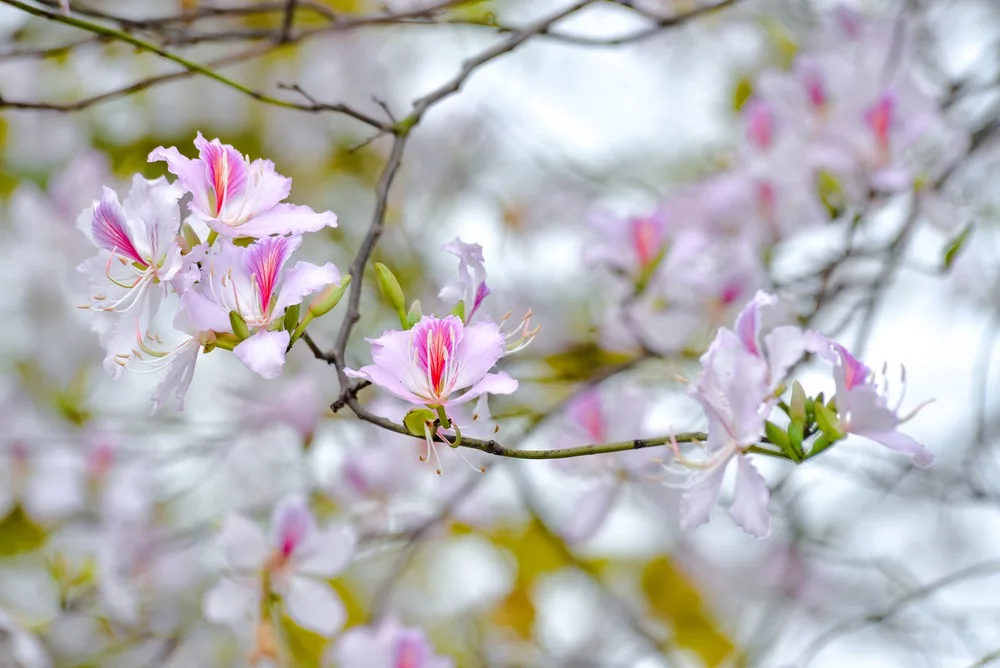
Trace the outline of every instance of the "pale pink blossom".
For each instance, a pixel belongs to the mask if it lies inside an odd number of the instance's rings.
[[[283,367],[290,334],[282,326],[285,308],[302,303],[305,297],[330,285],[340,284],[340,273],[331,262],[321,266],[299,261],[289,270],[283,271],[286,262],[301,242],[301,237],[264,237],[245,248],[221,241],[207,256],[203,264],[201,280],[182,296],[183,303],[197,331],[233,332],[228,315],[234,311],[246,323],[251,335],[235,346],[233,353],[245,366],[266,379],[277,377]]]
[[[260,159],[251,161],[231,146],[223,144],[217,139],[208,142],[199,132],[194,142],[199,152],[199,159],[190,159],[180,154],[176,147],[158,147],[149,154],[149,162],[165,161],[170,172],[178,177],[179,184],[194,197],[188,207],[193,215],[223,237],[263,237],[275,234],[299,234],[337,226],[337,216],[331,212],[317,213],[310,208],[281,202],[289,196],[291,179],[276,173],[274,164],[270,160]]]
[[[662,257],[670,240],[667,209],[662,208],[645,215],[622,217],[606,211],[595,211],[588,218],[589,225],[596,234],[595,240],[586,247],[585,258],[588,263],[604,266],[616,273],[637,279],[650,271]]]
[[[409,403],[434,407],[464,403],[486,393],[511,394],[517,389],[517,381],[504,372],[493,373],[489,372],[504,354],[504,336],[495,324],[488,322],[466,325],[456,315],[443,318],[424,316],[410,331],[390,331],[375,339],[370,339],[374,363],[357,370],[347,370],[348,375],[368,380]]]
[[[129,195],[122,204],[113,190],[105,188],[102,198],[80,216],[78,226],[100,250],[99,254],[81,264],[78,269],[88,277],[90,299],[87,307],[93,314],[92,326],[106,350],[105,368],[117,377],[122,368],[115,357],[132,349],[136,330],[144,332],[155,315],[171,281],[182,267],[181,250],[177,242],[180,225],[180,211],[178,202],[184,191],[160,178],[153,182],[136,175]]]
[[[382,620],[377,626],[355,627],[348,630],[340,640],[334,650],[334,657],[338,668],[452,668],[455,664],[451,658],[437,655],[422,629],[402,626],[395,618],[390,617]]]
[[[839,423],[838,427],[844,434],[854,434],[879,443],[892,450],[911,456],[915,465],[925,469],[934,462],[934,455],[926,448],[911,437],[898,431],[898,427],[910,419],[924,404],[920,405],[908,415],[900,417],[899,413],[905,394],[905,370],[901,371],[900,379],[901,391],[895,406],[889,406],[888,399],[889,384],[884,372],[880,377],[851,354],[844,346],[811,331],[806,345],[821,358],[833,364],[836,389],[834,399]]]
[[[770,533],[770,518],[767,508],[769,493],[766,482],[745,454],[745,449],[759,442],[764,434],[764,423],[777,401],[775,390],[782,384],[789,369],[804,353],[807,347],[801,330],[792,326],[771,326],[764,321],[778,305],[777,297],[759,291],[736,318],[735,331],[720,329],[708,351],[701,358],[702,373],[690,389],[690,394],[703,408],[708,420],[708,437],[705,447],[706,459],[697,463],[678,458],[681,464],[690,466],[696,471],[681,502],[681,524],[683,528],[695,527],[708,521],[710,510],[716,503],[727,468],[735,458],[737,467],[735,495],[729,512],[740,527],[752,535],[763,538]]]
[[[486,297],[491,293],[486,281],[486,271],[482,248],[479,244],[463,242],[459,237],[441,247],[446,251],[459,258],[458,275],[444,286],[439,293],[439,297],[447,303],[461,305],[462,319],[467,323],[471,321]]]
[[[225,575],[203,598],[203,612],[207,620],[218,623],[237,624],[249,620],[259,620],[261,596],[273,594],[279,596],[285,613],[299,626],[328,637],[340,629],[347,617],[343,604],[327,581],[345,570],[351,563],[355,540],[353,532],[343,525],[320,529],[303,498],[290,495],[274,508],[271,523],[272,534],[269,540],[257,524],[239,514],[232,514],[225,520],[219,540],[226,564]]]

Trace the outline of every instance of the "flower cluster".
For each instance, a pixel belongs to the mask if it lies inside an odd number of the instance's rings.
[[[169,402],[180,410],[200,352],[219,348],[230,349],[245,366],[266,379],[279,375],[292,338],[301,334],[300,305],[310,294],[321,293],[309,306],[308,320],[332,309],[342,279],[335,265],[300,262],[286,269],[290,257],[301,244],[302,234],[337,225],[336,215],[282,202],[289,195],[291,180],[276,173],[273,162],[260,159],[252,161],[218,140],[206,141],[199,132],[195,142],[200,157],[187,159],[174,148],[159,147],[150,153],[149,161],[164,161],[176,180],[133,178],[131,192],[122,202],[110,187],[79,219],[78,225],[99,251],[78,267],[88,278],[90,300],[85,307],[92,315],[92,325],[106,351],[105,368],[117,377],[123,369],[167,372],[153,397],[154,410]],[[170,300],[172,315],[171,344],[165,344],[156,318],[165,300]],[[182,222],[181,199],[190,194],[187,219]]]
[[[618,347],[643,346],[661,352],[679,351],[695,337],[722,324],[758,289],[768,288],[767,266],[777,245],[805,230],[860,211],[873,195],[884,197],[913,193],[921,214],[940,227],[951,229],[961,220],[956,207],[937,190],[937,183],[968,150],[969,136],[946,115],[946,91],[931,89],[915,64],[915,25],[907,21],[868,21],[842,7],[809,45],[800,48],[788,68],[770,68],[746,82],[738,105],[745,137],[724,170],[672,191],[651,213],[623,218],[604,211],[593,212],[590,223],[600,241],[587,255],[590,262],[603,266],[619,279],[603,329],[604,343]]]
[[[726,471],[735,460],[736,482],[730,513],[738,525],[751,534],[762,538],[770,533],[770,518],[767,508],[769,493],[765,480],[749,458],[752,453],[783,457],[798,463],[817,455],[850,434],[861,436],[912,457],[915,465],[925,467],[933,462],[933,454],[910,437],[898,431],[898,427],[916,413],[916,409],[904,417],[899,414],[902,395],[894,406],[888,406],[887,383],[879,379],[842,345],[814,331],[804,331],[794,326],[771,323],[779,305],[776,296],[759,291],[738,316],[733,330],[721,328],[706,353],[701,358],[701,373],[690,389],[690,395],[702,406],[708,422],[707,441],[701,446],[701,456],[692,459],[682,454],[676,442],[673,469],[688,476],[680,508],[682,528],[691,528],[707,522],[720,493]],[[788,373],[808,352],[832,364],[836,390],[827,402],[822,393],[811,399],[797,381],[791,385],[791,398],[786,402],[781,398],[788,388]],[[788,424],[783,428],[770,420],[778,407]]]

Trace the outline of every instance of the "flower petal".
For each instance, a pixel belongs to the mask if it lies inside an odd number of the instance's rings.
[[[349,376],[368,379],[375,384],[410,403],[422,404],[427,402],[422,396],[430,397],[430,390],[426,376],[418,367],[413,353],[410,348],[411,332],[401,331],[388,331],[376,339],[370,339],[373,363],[357,371],[345,370]]]
[[[519,383],[505,372],[487,374],[483,379],[460,396],[456,398],[444,402],[444,405],[455,405],[465,403],[484,394],[512,394],[517,390]]]
[[[125,210],[119,202],[117,194],[110,188],[104,186],[102,199],[94,205],[92,215],[91,232],[94,243],[101,248],[121,255],[144,266],[146,262],[136,248],[134,239],[128,224]]]
[[[208,179],[206,167],[203,161],[190,159],[182,155],[176,147],[166,148],[161,146],[151,151],[147,159],[150,162],[165,161],[169,172],[176,176],[181,186],[194,197],[190,208],[209,215],[210,208],[209,195],[211,185]]]
[[[495,323],[483,322],[464,327],[462,338],[455,352],[455,375],[451,390],[456,390],[479,383],[504,355],[504,337]],[[516,383],[514,388],[504,394],[513,392],[516,387]]]
[[[236,356],[245,366],[265,379],[273,379],[279,375],[285,362],[285,353],[290,337],[288,331],[273,331],[260,330],[236,346],[233,351]]]
[[[763,477],[746,456],[740,455],[737,459],[737,471],[735,491],[733,502],[730,508],[730,513],[736,523],[748,533],[759,538],[764,538],[769,535],[771,528],[771,519],[767,508],[769,497],[769,490]]]
[[[257,238],[272,235],[299,234],[307,232],[317,232],[325,227],[337,227],[337,216],[331,212],[316,213],[311,207],[288,204],[276,204],[270,209],[237,226],[232,226],[213,220],[205,221],[222,236],[231,238],[242,237],[253,237]]]
[[[331,636],[342,627],[346,619],[346,612],[342,602],[333,589],[324,583],[304,577],[291,577],[284,595],[285,609],[294,622],[303,628],[327,637]]]
[[[264,562],[267,556],[267,546],[266,539],[262,530],[256,523],[237,513],[230,513],[225,520],[218,538],[219,544],[230,568],[237,571],[248,571],[255,572]]]
[[[933,464],[935,457],[931,452],[908,435],[893,430],[885,432],[853,432],[859,435],[879,443],[892,450],[912,456],[915,465],[921,468],[927,468]]]
[[[315,519],[304,498],[296,493],[282,499],[275,507],[272,513],[271,523],[272,531],[272,543],[285,557],[295,553],[312,539],[316,531]]]
[[[561,532],[568,542],[578,542],[586,540],[594,535],[600,528],[608,516],[621,487],[612,478],[601,481],[580,497],[572,507],[567,520],[563,523]]]
[[[686,530],[694,528],[708,522],[711,509],[715,506],[724,477],[727,465],[724,463],[706,474],[693,486],[685,492],[681,499],[679,511],[681,528]]]
[[[227,624],[236,624],[253,615],[257,606],[258,594],[258,588],[253,581],[236,580],[224,577],[209,591],[205,595],[202,601],[202,613],[206,620],[214,623]]]
[[[259,311],[263,315],[271,312],[271,301],[278,283],[282,268],[292,253],[301,243],[301,237],[290,238],[279,236],[272,236],[259,239],[249,246],[244,256],[245,269],[255,284]]]
[[[340,285],[340,273],[336,266],[328,262],[322,266],[300,261],[284,274],[274,311],[276,313],[280,313],[287,307],[301,303],[305,297],[330,285]]]
[[[313,534],[301,547],[297,555],[297,570],[300,574],[327,578],[331,577],[345,570],[350,564],[353,556],[356,539],[354,533],[348,526],[333,526]]]

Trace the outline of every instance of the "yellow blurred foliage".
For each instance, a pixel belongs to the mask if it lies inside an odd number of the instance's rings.
[[[0,557],[10,557],[35,550],[44,543],[46,536],[45,531],[31,520],[23,511],[20,506],[15,506],[0,523]]]
[[[733,642],[719,629],[711,615],[707,612],[699,592],[689,578],[665,556],[650,561],[643,569],[641,579],[642,589],[646,596],[652,613],[658,619],[673,629],[673,643],[682,648],[695,652],[710,667],[720,666],[735,649]]]

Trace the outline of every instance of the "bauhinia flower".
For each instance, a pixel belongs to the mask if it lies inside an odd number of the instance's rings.
[[[130,350],[136,328],[144,329],[157,310],[168,284],[182,267],[181,249],[177,242],[180,225],[180,211],[178,203],[184,191],[162,179],[151,181],[137,175],[133,180],[130,195],[121,203],[113,190],[105,186],[102,198],[80,216],[78,226],[100,250],[99,254],[83,263],[77,268],[88,277],[90,300],[86,308],[96,313],[93,326],[108,354],[105,365],[114,375],[120,373],[120,367],[113,363],[116,354]]]
[[[207,141],[199,132],[194,142],[199,151],[199,159],[190,159],[181,155],[175,147],[158,147],[149,154],[149,162],[165,161],[169,171],[177,177],[181,186],[194,197],[188,207],[193,215],[223,237],[263,237],[275,234],[314,232],[326,227],[336,227],[337,217],[331,212],[317,213],[308,207],[281,202],[289,196],[291,179],[276,173],[273,161],[262,159],[251,161],[231,146],[222,144],[218,139]]]
[[[588,262],[607,266],[611,270],[637,279],[648,276],[661,259],[668,243],[668,216],[664,208],[649,214],[622,218],[607,211],[595,211],[588,217],[588,223],[600,238],[588,247],[585,255]]]
[[[347,375],[368,380],[407,402],[432,408],[445,407],[470,401],[485,393],[510,394],[517,389],[518,383],[505,372],[489,373],[504,353],[504,337],[496,324],[489,322],[466,325],[456,316],[441,317],[425,316],[409,331],[387,331],[380,338],[370,339],[374,363],[357,370],[347,370]]]
[[[272,534],[269,540],[257,524],[239,514],[232,514],[225,521],[219,539],[226,564],[225,576],[204,596],[202,607],[206,619],[215,623],[236,624],[253,619],[255,626],[258,653],[267,654],[269,640],[273,640],[274,627],[270,609],[272,595],[279,597],[283,611],[299,626],[328,637],[340,629],[346,618],[345,607],[328,581],[350,566],[355,542],[354,533],[343,525],[320,529],[303,498],[293,495],[282,500],[274,509],[271,522]]]
[[[880,377],[855,357],[843,345],[810,331],[807,346],[821,358],[833,364],[836,387],[834,402],[838,419],[837,429],[844,434],[855,434],[879,443],[892,450],[912,456],[914,464],[923,468],[930,466],[934,460],[934,455],[911,437],[898,431],[898,427],[913,417],[927,402],[918,406],[907,415],[900,417],[899,412],[905,393],[905,368],[901,372],[901,394],[895,406],[888,406],[888,382],[883,371]]]
[[[750,534],[762,538],[770,533],[770,518],[767,508],[769,491],[763,478],[745,454],[746,449],[758,443],[764,434],[764,423],[776,402],[775,389],[780,386],[789,368],[804,353],[803,333],[796,327],[780,326],[761,336],[762,308],[776,305],[777,300],[774,296],[759,292],[737,317],[735,331],[720,329],[710,348],[701,359],[702,373],[689,392],[704,409],[708,420],[707,459],[693,463],[677,454],[677,462],[697,470],[681,502],[681,526],[687,529],[708,522],[710,510],[716,503],[726,470],[735,458],[737,465],[736,487],[730,513],[737,524]]]
[[[223,241],[206,256],[202,270],[202,279],[184,295],[184,304],[197,331],[230,332],[242,340],[232,351],[243,364],[266,379],[276,378],[284,364],[290,333],[283,328],[284,309],[301,303],[305,297],[330,285],[340,284],[340,273],[331,262],[320,266],[300,261],[287,271],[282,271],[290,256],[301,243],[301,237],[264,237],[245,248]],[[233,323],[241,323],[247,328],[243,332],[235,331]],[[222,322],[228,322],[223,329],[219,329]]]
[[[451,658],[437,655],[421,629],[404,627],[394,618],[388,617],[375,627],[355,627],[348,630],[341,639],[334,650],[334,656],[337,668],[452,668],[454,662]]]
[[[486,272],[482,246],[478,244],[469,244],[457,238],[441,247],[446,251],[459,258],[458,276],[443,287],[438,296],[447,302],[456,304],[460,315],[464,322],[470,322],[486,297],[491,293],[486,283]]]

